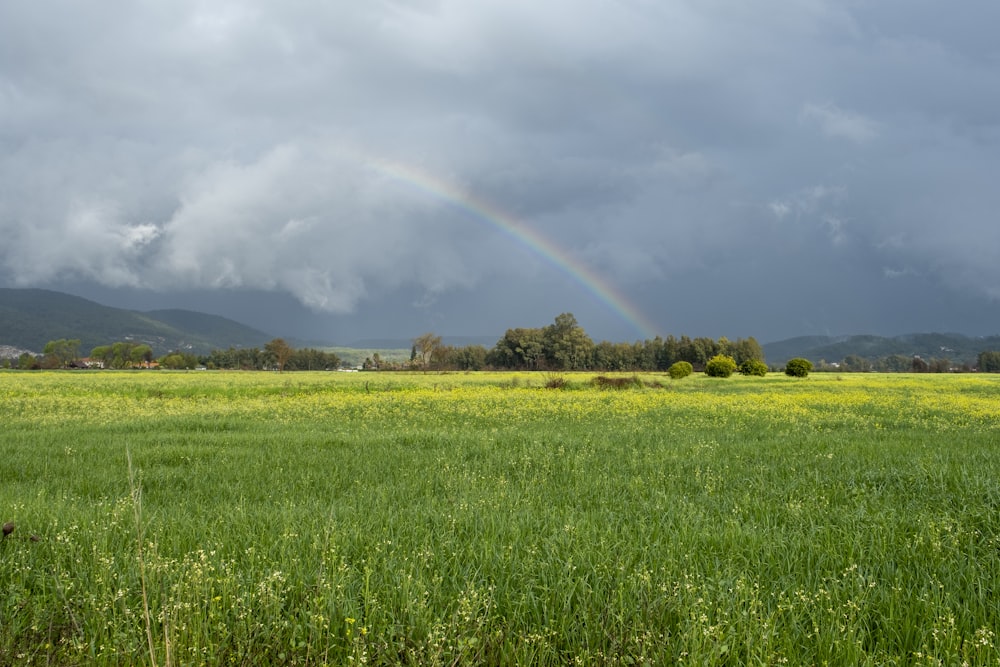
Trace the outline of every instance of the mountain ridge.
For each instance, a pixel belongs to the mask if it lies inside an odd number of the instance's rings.
[[[157,355],[176,350],[194,353],[206,353],[214,349],[261,346],[274,337],[266,333],[230,319],[215,315],[178,309],[143,311],[114,308],[83,298],[51,290],[35,288],[0,288],[0,345],[40,352],[48,341],[62,339],[79,339],[81,353],[86,354],[96,346],[127,340],[149,344]]]
[[[122,340],[132,340],[149,344],[157,355],[176,350],[199,354],[230,347],[261,347],[274,336],[229,318],[187,309],[130,310],[107,306],[85,298],[40,288],[0,288],[0,348],[41,352],[47,341],[63,339],[81,339],[80,353],[86,354],[94,347]],[[872,360],[891,355],[918,356],[926,360],[946,358],[954,364],[974,364],[980,351],[1000,350],[1000,336],[970,336],[958,333],[911,333],[896,336],[858,335],[808,335],[794,337],[762,344],[768,364],[779,366],[795,357],[803,357],[815,362],[839,363],[850,354]],[[351,342],[347,348],[410,348],[412,338],[373,338]],[[476,344],[491,347],[503,334],[498,332],[496,338],[484,336],[442,336],[442,343],[458,347]]]
[[[988,350],[1000,350],[1000,336],[970,336],[958,333],[912,333],[889,337],[865,334],[840,336],[803,336],[762,344],[769,365],[783,365],[789,358],[804,357],[815,363],[821,362],[838,363],[848,356],[855,355],[871,361],[894,355],[920,358],[926,361],[932,359],[946,359],[955,364],[975,364],[979,353]]]

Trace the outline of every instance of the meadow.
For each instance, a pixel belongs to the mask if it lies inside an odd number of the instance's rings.
[[[148,372],[0,372],[0,520],[16,526],[0,543],[0,664],[49,665],[566,665],[617,664],[776,665],[1000,665],[1000,375],[811,375],[806,379],[643,375],[621,389],[595,386],[590,375]]]

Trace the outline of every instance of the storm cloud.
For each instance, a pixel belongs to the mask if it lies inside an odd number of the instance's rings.
[[[952,7],[925,0],[775,2],[436,0],[350,2],[106,2],[93,6],[59,0],[0,4],[0,280],[12,286],[92,287],[166,303],[171,294],[217,295],[221,304],[242,290],[289,295],[316,318],[289,335],[315,335],[322,327],[368,335],[413,334],[431,327],[453,333],[501,333],[505,326],[538,326],[570,310],[595,337],[628,338],[638,335],[572,277],[457,201],[394,175],[385,164],[398,164],[488,204],[551,242],[666,332],[774,338],[809,333],[901,333],[915,329],[995,333],[1000,327],[1000,188],[1000,51],[993,36],[1000,5],[979,0]]]

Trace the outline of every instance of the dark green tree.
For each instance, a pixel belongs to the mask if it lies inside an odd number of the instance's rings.
[[[762,347],[754,337],[750,337],[745,339],[740,338],[734,343],[730,344],[730,353],[739,366],[749,360],[765,362],[765,355]]]
[[[535,328],[518,328],[507,330],[491,351],[487,360],[488,364],[500,368],[536,370],[544,362],[545,346],[543,329]]]
[[[938,373],[946,373],[951,371],[952,364],[948,358],[933,358],[929,363],[929,372]]]
[[[41,365],[38,359],[30,353],[24,352],[18,358],[17,368],[21,370],[36,370],[41,368]]]
[[[842,369],[848,372],[866,372],[871,370],[872,366],[868,360],[856,354],[849,354],[842,360]]]
[[[554,323],[544,328],[543,333],[545,356],[550,368],[564,370],[584,370],[589,367],[592,357],[594,346],[593,342],[571,313],[563,313],[556,317]]]
[[[979,353],[977,360],[977,367],[980,372],[1000,372],[1000,351],[984,351]]]

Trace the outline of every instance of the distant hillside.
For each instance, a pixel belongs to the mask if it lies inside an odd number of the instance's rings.
[[[928,334],[910,334],[893,337],[862,335],[834,337],[824,336],[799,337],[762,345],[769,364],[781,365],[793,357],[803,357],[813,361],[839,362],[849,355],[856,355],[871,360],[887,357],[891,355],[918,356],[925,360],[936,359],[947,359],[954,363],[965,363],[974,364],[980,352],[988,350],[1000,350],[1000,336],[972,337],[951,333],[932,333]]]
[[[60,339],[80,339],[80,351],[85,354],[97,346],[123,340],[132,340],[149,344],[157,355],[176,349],[204,354],[213,349],[261,346],[273,337],[263,332],[222,317],[184,310],[166,310],[143,312],[108,307],[83,298],[43,289],[0,289],[0,345],[40,352],[48,341]]]
[[[413,339],[361,339],[350,343],[344,347],[358,349],[391,350],[406,349],[408,352],[413,344]],[[457,347],[463,347],[473,345],[481,345],[489,349],[493,347],[502,336],[502,333],[495,336],[442,336],[442,344]]]

